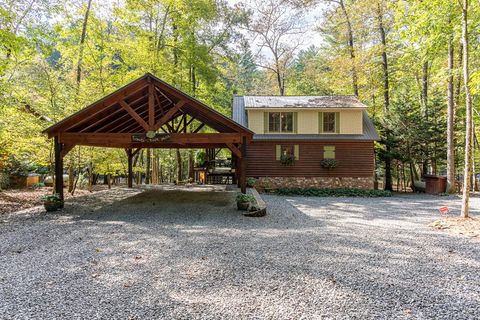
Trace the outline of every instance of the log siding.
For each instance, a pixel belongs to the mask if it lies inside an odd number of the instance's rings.
[[[373,177],[374,173],[374,141],[291,141],[279,140],[277,141],[254,141],[248,146],[247,157],[247,176],[256,177]],[[299,158],[293,166],[284,166],[276,158],[276,145],[280,145],[289,146],[298,145],[299,153]],[[335,158],[339,165],[334,169],[329,170],[322,167],[320,163],[324,155],[324,146],[335,146]]]

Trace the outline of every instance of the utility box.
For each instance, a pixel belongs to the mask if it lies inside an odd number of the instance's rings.
[[[424,175],[423,177],[425,181],[426,185],[426,187],[425,192],[429,194],[435,194],[442,193],[446,192],[447,182],[447,178],[442,176],[432,175]]]

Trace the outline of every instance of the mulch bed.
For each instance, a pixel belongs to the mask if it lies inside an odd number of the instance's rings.
[[[40,205],[43,205],[40,199],[43,195],[52,194],[52,187],[42,187],[44,188],[30,189],[32,188],[24,189],[17,189],[5,190],[0,192],[0,216]],[[65,199],[69,199],[73,197],[80,197],[90,193],[88,190],[78,189],[75,192],[74,196],[67,192],[64,193]],[[98,185],[94,187],[94,192],[106,189],[108,186]]]
[[[480,218],[476,217],[465,218],[459,217],[447,217],[436,221],[430,224],[430,226],[436,229],[444,231],[453,234],[466,236],[480,239]]]

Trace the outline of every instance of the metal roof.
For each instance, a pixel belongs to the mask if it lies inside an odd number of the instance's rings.
[[[363,134],[354,135],[356,134],[254,134],[253,140],[311,140],[309,141],[318,140],[361,140],[366,141],[379,140],[380,138],[376,130],[372,121],[365,110],[363,112]],[[248,121],[244,96],[235,96],[233,100],[232,119],[244,127],[248,127]]]
[[[243,96],[244,100],[245,108],[320,108],[356,108],[365,109],[368,107],[359,101],[357,97],[353,96]]]

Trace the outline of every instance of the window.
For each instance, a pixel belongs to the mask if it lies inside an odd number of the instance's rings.
[[[269,112],[268,115],[268,131],[271,132],[280,132],[280,112]]]
[[[299,145],[276,145],[276,160],[281,160],[281,157],[284,156],[289,155],[293,155],[295,160],[299,160]]]
[[[295,117],[294,112],[269,112],[265,114],[267,114],[265,127],[268,128],[268,132],[275,133],[293,133],[295,125]]]
[[[323,154],[323,158],[326,159],[335,159],[335,146],[324,146],[323,149],[324,150]]]
[[[319,132],[322,133],[339,133],[339,123],[340,117],[339,112],[320,112],[319,115]]]

